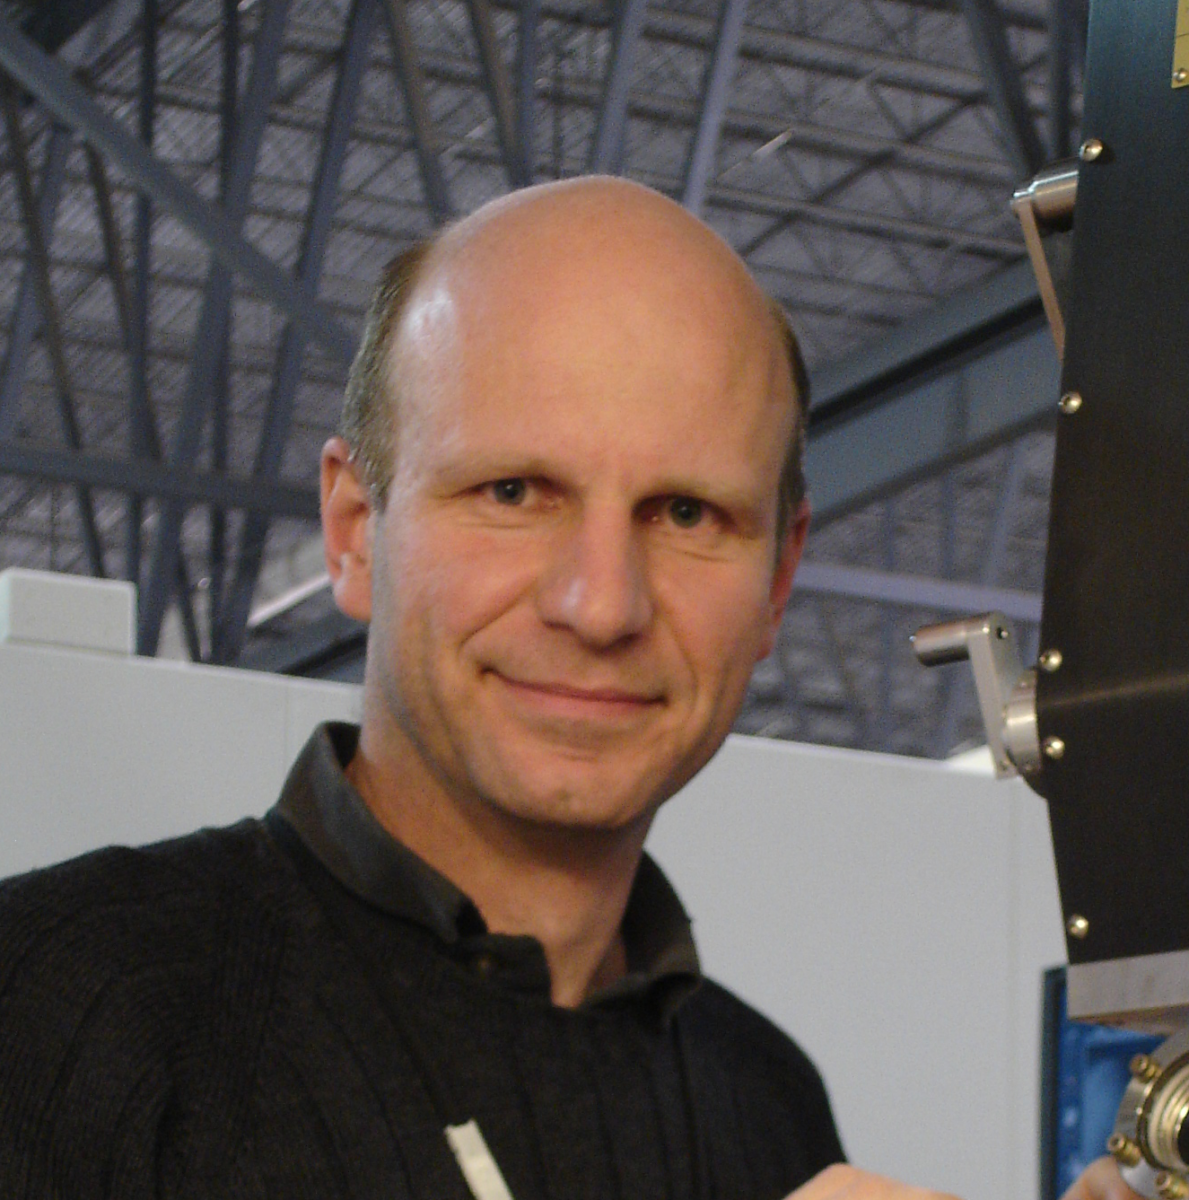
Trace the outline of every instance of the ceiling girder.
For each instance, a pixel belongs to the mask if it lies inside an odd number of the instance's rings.
[[[502,55],[489,0],[466,0],[486,90],[491,103],[499,142],[504,158],[508,181],[513,188],[525,186],[531,178],[526,159],[525,147],[521,143],[510,73]]]
[[[872,601],[897,607],[932,609],[939,612],[966,614],[996,610],[1015,620],[1040,621],[1041,594],[981,584],[973,584],[860,567],[805,561],[799,567],[795,582],[797,590],[813,594],[837,596]]]
[[[879,342],[815,372],[805,465],[815,517],[819,526],[904,486],[1051,422],[1056,412],[1060,367],[1027,264],[1021,264],[907,322]]]
[[[302,241],[297,273],[301,289],[311,300],[316,297],[338,195],[341,176],[372,35],[378,0],[354,0],[348,22],[344,47]],[[283,335],[253,470],[254,479],[276,480],[280,473],[302,367],[304,338],[290,325]],[[217,661],[233,662],[242,645],[252,599],[263,560],[268,527],[268,514],[255,512],[247,517],[240,536],[234,579],[228,596],[220,606],[220,619],[212,650]]]
[[[891,87],[955,99],[978,99],[986,95],[986,84],[979,72],[886,51],[859,47],[825,38],[755,26],[745,26],[740,43],[740,57],[756,62],[856,80],[869,78]],[[645,18],[644,35],[649,41],[707,51],[714,45],[715,21],[693,14],[670,11],[653,4]],[[581,0],[540,0],[540,18],[580,28],[603,29],[611,22],[605,5],[594,6]],[[1011,24],[1032,29],[1045,29],[1045,19],[1017,10],[1008,14]],[[1029,88],[1029,101],[1035,110],[1042,111],[1046,98],[1040,88]],[[520,0],[492,0],[495,7],[516,13],[520,8]]]
[[[983,74],[1009,159],[1021,182],[1031,178],[1045,162],[1045,154],[1025,96],[1019,69],[1011,54],[1003,15],[996,0],[959,0]]]
[[[146,192],[138,190],[134,200],[132,242],[133,264],[133,304],[131,325],[127,331],[130,374],[128,384],[128,452],[132,458],[160,457],[160,442],[155,425],[149,378],[150,281],[152,270],[152,200]],[[156,117],[158,50],[158,0],[144,0],[139,45],[139,75],[136,102],[138,134],[143,145],[151,155],[153,149]],[[143,552],[143,499],[131,493],[126,500],[124,578],[139,586]],[[185,611],[190,589],[179,586],[178,593]]]
[[[613,41],[595,133],[591,145],[587,168],[589,173],[618,174],[622,167],[630,88],[636,51],[645,18],[646,0],[618,0],[615,12]]]
[[[248,211],[253,176],[276,84],[290,0],[270,0],[255,42],[253,64],[237,130],[221,206],[224,219],[240,236]],[[193,344],[193,355],[184,392],[182,407],[168,459],[171,466],[190,467],[196,457],[227,336],[233,288],[233,273],[221,260],[212,259]],[[155,656],[181,553],[180,539],[185,507],[171,500],[160,513],[146,579],[138,603],[137,652]],[[298,284],[296,300],[308,311],[313,307]]]
[[[521,0],[518,27],[516,126],[526,184],[533,183],[536,137],[535,104],[539,48],[540,0]]]
[[[33,262],[26,256],[11,320],[8,344],[0,373],[0,440],[10,438],[16,428],[19,399],[24,383],[28,354],[40,322]],[[52,237],[66,173],[66,166],[73,142],[73,133],[62,125],[51,125],[36,205],[37,220],[46,237]]]
[[[423,70],[409,27],[403,0],[383,0],[395,71],[404,99],[426,202],[433,224],[438,227],[450,220],[454,212],[442,163],[440,146],[428,104]]]
[[[687,158],[681,196],[682,204],[695,215],[701,215],[709,175],[715,163],[721,127],[727,112],[729,94],[738,59],[738,49],[747,8],[747,0],[723,0],[710,63],[705,76],[698,120]]]
[[[46,235],[41,224],[37,200],[33,187],[18,101],[14,88],[4,82],[0,87],[0,96],[9,150],[27,242],[27,261],[32,274],[37,306],[40,311],[44,340],[54,382],[54,389],[64,440],[75,450],[80,450],[82,441],[71,380],[63,346],[62,325],[52,285]],[[93,500],[85,485],[79,484],[75,490],[85,550],[91,575],[101,578],[106,575],[102,542],[99,535]]]
[[[245,278],[257,292],[277,306],[288,318],[297,322],[311,339],[324,347],[330,356],[348,364],[354,352],[355,339],[329,312],[303,304],[299,291],[286,272],[246,240],[207,200],[176,176],[86,94],[61,65],[50,58],[18,30],[0,8],[0,65],[62,122],[70,126],[108,156],[135,185],[151,194],[156,203],[177,219],[225,265]]]
[[[272,516],[317,521],[319,508],[317,488],[188,470],[156,462],[111,456],[94,452],[78,452],[22,439],[18,442],[0,441],[0,473],[51,483],[66,483],[186,504],[208,504],[231,510],[267,512]]]

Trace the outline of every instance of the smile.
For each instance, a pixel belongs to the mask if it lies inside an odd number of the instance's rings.
[[[583,719],[611,719],[638,715],[661,704],[662,700],[659,695],[641,693],[613,687],[579,687],[562,683],[518,680],[492,670],[492,675],[504,685],[515,699],[543,712]]]

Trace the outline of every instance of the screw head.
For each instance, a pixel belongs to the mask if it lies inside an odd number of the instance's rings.
[[[1107,1150],[1122,1166],[1137,1166],[1142,1156],[1139,1146],[1129,1138],[1122,1134],[1116,1132],[1111,1134],[1107,1141]]]
[[[1052,673],[1058,670],[1061,666],[1063,662],[1063,657],[1059,649],[1054,648],[1043,651],[1039,657],[1039,666],[1047,673]]]
[[[1174,72],[1173,81],[1178,84],[1182,84],[1189,80],[1189,72],[1183,66]]]
[[[1100,158],[1104,152],[1105,147],[1101,140],[1096,138],[1090,138],[1083,142],[1079,150],[1079,158],[1084,162],[1093,162]]]
[[[1080,940],[1084,939],[1089,933],[1089,922],[1083,915],[1075,914],[1070,916],[1066,924],[1066,930],[1069,935],[1074,938]]]
[[[1062,395],[1059,401],[1059,408],[1062,414],[1067,415],[1072,415],[1078,412],[1082,406],[1083,402],[1083,398],[1079,393],[1070,391]]]
[[[1052,760],[1060,760],[1064,755],[1066,747],[1064,741],[1060,737],[1054,736],[1049,736],[1044,739],[1042,748],[1045,755]]]
[[[1133,1077],[1142,1082],[1151,1082],[1163,1074],[1160,1064],[1146,1054],[1138,1053],[1132,1057],[1129,1063],[1129,1072]]]

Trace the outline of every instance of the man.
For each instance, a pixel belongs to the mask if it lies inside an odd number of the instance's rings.
[[[308,746],[269,818],[140,852],[108,852],[8,886],[1,968],[0,1192],[7,1196],[135,1196],[718,1197],[897,1200],[928,1194],[844,1167],[824,1092],[812,1067],[786,1038],[714,984],[700,980],[684,914],[642,845],[657,808],[710,759],[733,723],[755,662],[771,649],[807,531],[798,454],[805,390],[785,326],[737,258],[714,234],[664,197],[621,180],[587,179],[523,191],[487,207],[396,265],[382,284],[348,390],[344,432],[323,451],[322,494],[327,559],[339,608],[370,623],[362,730],[323,729]]]

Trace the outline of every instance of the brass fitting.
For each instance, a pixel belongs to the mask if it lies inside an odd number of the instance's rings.
[[[1140,1053],[1132,1057],[1129,1064],[1129,1070],[1132,1077],[1142,1082],[1149,1083],[1157,1079],[1162,1073],[1162,1066],[1147,1055]]]
[[[1182,1200],[1189,1195],[1189,1186],[1179,1175],[1166,1171],[1161,1171],[1155,1175],[1153,1183],[1158,1194],[1163,1200]]]
[[[1130,1167],[1138,1165],[1142,1157],[1140,1147],[1131,1139],[1122,1134],[1116,1132],[1111,1134],[1107,1141],[1107,1150],[1120,1165]]]

